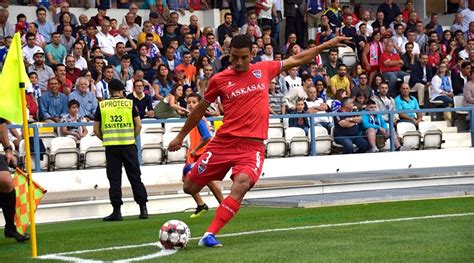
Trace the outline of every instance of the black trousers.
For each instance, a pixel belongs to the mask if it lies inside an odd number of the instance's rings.
[[[14,221],[16,202],[16,194],[15,190],[10,191],[12,192],[6,193],[0,193],[0,206],[2,209],[5,221],[5,230],[9,230],[13,231],[16,230],[16,225],[15,227]],[[6,162],[5,155],[1,154],[0,155],[0,171],[9,171],[8,169],[8,165]]]
[[[122,199],[121,183],[122,177],[122,163],[124,167],[132,188],[134,199],[138,205],[145,205],[147,201],[147,192],[145,187],[141,180],[141,174],[136,145],[109,146],[105,146],[106,160],[106,167],[107,177],[110,183],[109,196],[112,206],[119,207],[123,204]]]

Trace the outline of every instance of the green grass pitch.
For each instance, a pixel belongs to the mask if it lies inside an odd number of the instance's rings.
[[[187,247],[170,256],[151,259],[145,262],[350,262],[474,262],[474,215],[423,219],[344,226],[334,224],[379,220],[465,213],[474,213],[474,198],[461,198],[381,203],[358,205],[311,208],[276,208],[242,207],[238,214],[219,234],[226,234],[268,229],[290,228],[289,230],[237,236],[221,237],[220,241],[225,245],[221,248],[211,249],[197,246],[197,240],[191,240]],[[214,210],[197,219],[189,219],[190,213],[181,213],[153,215],[147,220],[140,220],[135,217],[127,217],[121,222],[102,222],[100,219],[37,225],[39,255],[158,242],[158,228],[167,220],[176,219],[186,222],[191,230],[193,237],[202,236],[214,214]],[[104,261],[122,260],[157,253],[159,249],[151,245],[126,249],[80,253],[69,256],[85,260]],[[30,262],[30,244],[17,244],[11,239],[0,238],[0,262]],[[299,229],[291,230],[292,227],[312,226],[329,225],[323,228]],[[49,259],[35,262],[60,262]]]

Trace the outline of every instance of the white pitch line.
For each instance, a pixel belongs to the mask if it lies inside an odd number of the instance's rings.
[[[219,235],[216,237],[230,237],[266,233],[299,230],[321,228],[339,227],[350,226],[375,224],[410,221],[432,219],[458,217],[473,216],[474,212],[469,213],[445,214],[427,216],[387,219],[364,221],[343,223],[331,224],[327,224],[308,226],[291,227],[287,228],[268,229],[252,231],[233,233]],[[102,262],[104,261],[87,260],[73,257],[69,257],[66,255],[71,255],[95,252],[125,249],[152,246],[158,246],[162,244],[154,242],[152,243],[147,243],[135,245],[120,246],[86,250],[78,251],[65,252],[40,256],[37,259],[53,259],[74,262],[80,262],[95,263]],[[140,258],[141,260],[150,259],[158,257],[170,255],[178,252],[171,249],[170,254],[164,253],[157,253],[144,256],[137,258],[133,258],[114,262],[127,262],[136,261]],[[194,237],[189,240],[196,240],[201,238],[199,237]],[[165,252],[169,250],[161,250]]]

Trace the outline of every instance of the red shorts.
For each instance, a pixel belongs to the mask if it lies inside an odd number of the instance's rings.
[[[202,186],[206,185],[211,181],[218,180],[222,181],[226,175],[228,171],[232,168],[231,178],[233,181],[235,176],[241,173],[249,175],[253,185],[257,182],[262,171],[265,153],[265,148],[263,143],[239,138],[219,138],[215,137],[209,144],[205,153],[204,152],[186,177],[195,184]]]

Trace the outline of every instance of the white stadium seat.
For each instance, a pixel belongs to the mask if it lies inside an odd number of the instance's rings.
[[[282,119],[277,119],[271,118],[273,119],[269,119],[269,131],[272,130],[279,130],[281,133],[282,135],[284,132],[284,126],[282,122]]]
[[[459,107],[463,107],[463,97],[462,95],[460,96],[454,96],[454,106],[455,108]],[[456,111],[456,114],[463,115],[467,115],[470,113],[467,111]]]
[[[184,122],[169,122],[165,123],[165,132],[179,132],[184,125]],[[180,118],[169,118],[166,120],[183,120]]]
[[[170,142],[175,138],[177,133],[173,132],[166,132],[163,136],[163,147],[165,148],[166,152],[166,163],[180,163],[185,162],[186,158],[186,153],[188,148],[187,144],[187,140],[184,141],[182,146],[180,150],[173,152],[167,150],[167,148]]]
[[[158,136],[158,143],[162,143],[163,139],[163,135],[165,132],[161,125],[163,124],[159,123],[143,123],[142,121],[142,125],[141,134],[147,133],[145,134],[154,134]]]
[[[285,130],[285,138],[287,142],[289,151],[289,156],[305,156],[309,155],[310,143],[310,142],[303,129],[295,127],[290,127]]]
[[[156,134],[147,134],[145,133],[140,135],[141,150],[142,164],[160,164],[162,163],[163,153],[163,148],[162,143],[163,142],[159,141],[159,136]]]
[[[400,138],[402,138],[404,149],[415,149],[415,150],[420,148],[421,135],[419,131],[417,131],[415,125],[411,123],[407,122],[399,122],[397,125],[397,131],[399,135]]]
[[[283,138],[283,134],[281,130],[279,129],[275,129],[269,128],[268,133],[268,139],[265,143],[266,151],[266,157],[270,158],[273,157],[283,157],[286,155],[287,147],[285,139]]]
[[[314,127],[316,136],[315,135],[316,153],[317,155],[321,155],[330,154],[331,152],[332,145],[333,141],[333,139],[328,133],[327,129],[321,126],[316,126]]]
[[[442,131],[437,128],[436,125],[430,122],[420,122],[419,125],[419,130],[423,139],[423,149],[440,149],[443,141],[442,140]]]
[[[84,168],[95,167],[105,167],[106,163],[105,148],[103,147],[102,142],[98,137],[94,136],[87,136],[82,138],[80,142],[80,151],[83,156],[83,162]]]
[[[78,169],[80,157],[78,149],[76,147],[76,143],[74,139],[66,137],[59,137],[51,140],[51,151],[50,149],[51,155],[52,163],[51,163],[53,170],[60,169]]]
[[[348,68],[352,68],[353,67],[357,64],[358,60],[357,54],[354,52],[344,52],[341,56],[342,63],[348,67]]]
[[[49,170],[49,166],[50,156],[48,152],[40,153],[40,155],[42,155],[43,160],[40,160],[40,164],[41,170]],[[21,163],[25,165],[26,165],[26,161],[25,156],[26,158],[25,149],[25,142],[23,138],[20,142],[19,149],[19,158]],[[36,168],[35,161],[35,155],[33,151],[31,153],[31,162],[33,172]],[[30,144],[31,149],[33,149],[33,148]]]

